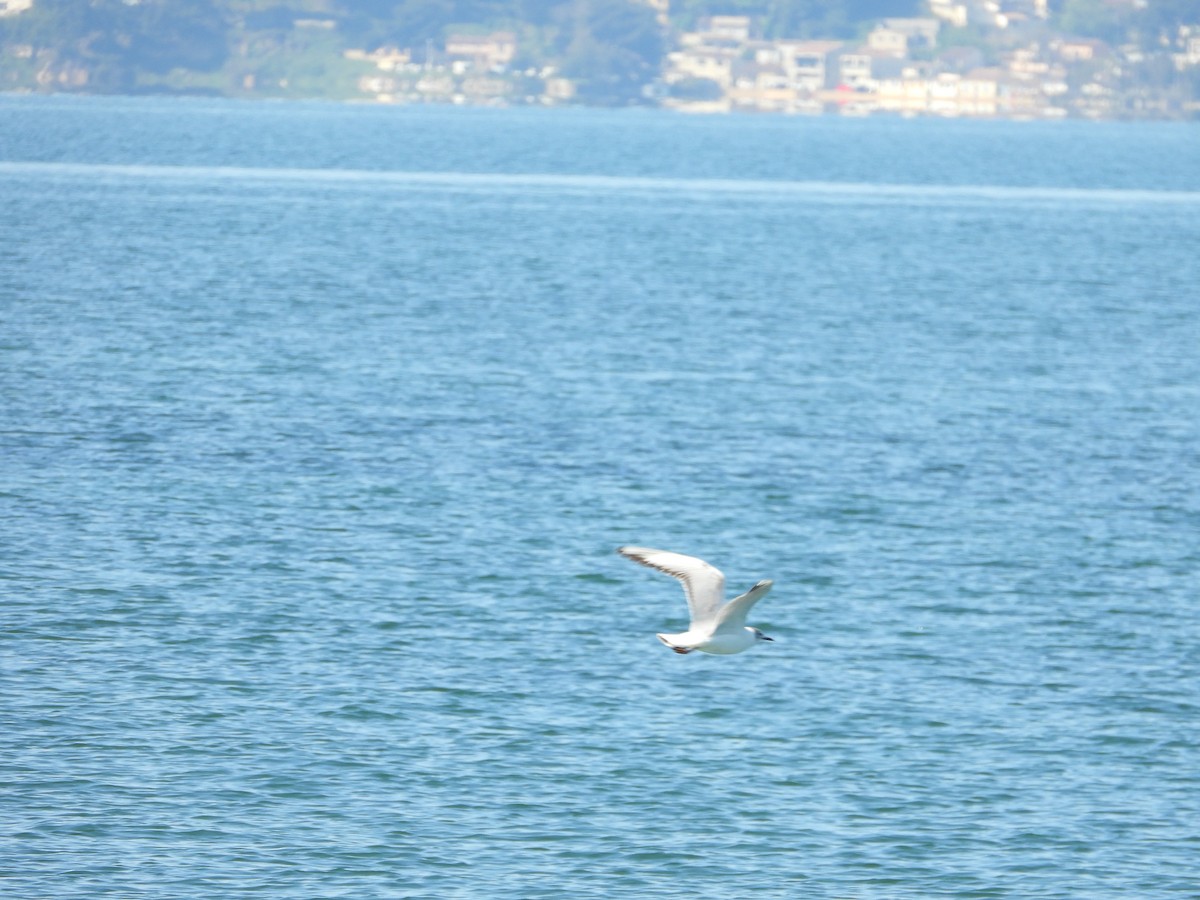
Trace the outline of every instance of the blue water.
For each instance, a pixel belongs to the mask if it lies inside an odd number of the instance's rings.
[[[1200,896],[1200,128],[1193,126],[687,118],[652,112],[422,109],[0,96],[0,887],[6,897],[1147,898]],[[724,568],[731,590],[776,580],[751,620],[778,640],[736,657],[675,656],[653,638],[687,624],[679,586],[612,553],[623,542],[694,552]]]

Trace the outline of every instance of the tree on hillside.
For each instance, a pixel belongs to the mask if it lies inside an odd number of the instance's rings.
[[[138,5],[126,8],[132,13],[128,21],[128,58],[135,66],[162,75],[175,67],[203,71],[216,71],[228,56],[227,34],[228,24],[221,7],[213,0],[143,0]]]
[[[1200,25],[1200,9],[1195,0],[1148,0],[1144,7],[1134,14],[1133,23],[1144,45],[1148,47],[1156,47],[1163,38],[1171,42],[1177,37],[1181,26],[1193,26]]]
[[[469,23],[490,26],[510,25],[519,21],[539,22],[547,20],[557,4],[545,0],[424,0],[339,0],[337,9],[344,17],[344,31],[354,42],[372,46],[387,44],[409,47],[420,47],[427,41],[441,43],[448,28]]]
[[[907,17],[925,14],[925,3],[920,0],[676,0],[672,5],[672,15],[683,28],[695,28],[702,18],[715,15],[745,15],[755,17],[762,25],[764,36],[771,38],[800,37],[846,38],[853,37],[862,23],[888,17]]]
[[[145,0],[132,6],[120,0],[41,0],[20,16],[0,20],[0,37],[9,42],[23,42],[50,53],[59,63],[70,62],[88,70],[90,89],[119,90],[132,86],[138,70],[161,74],[177,67],[210,72],[219,68],[227,57],[227,21],[215,0]]]
[[[664,51],[664,38],[653,9],[646,4],[627,0],[576,0],[560,8],[563,73],[579,82],[579,97],[589,102],[608,104],[628,103],[640,98],[643,87],[658,74]]]
[[[1120,43],[1124,38],[1133,12],[1132,8],[1123,9],[1103,0],[1065,0],[1058,18],[1058,26],[1065,32],[1071,35],[1101,40],[1111,43]]]
[[[418,47],[430,40],[440,40],[445,27],[455,20],[456,4],[451,0],[344,0],[340,5],[346,15],[343,31],[353,43],[376,47],[388,44],[407,47]]]

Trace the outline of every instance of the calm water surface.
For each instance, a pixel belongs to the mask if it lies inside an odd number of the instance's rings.
[[[187,101],[0,97],[0,882],[9,897],[406,897],[1136,898],[1200,896],[1200,303],[1200,127],[682,117],[642,112],[433,110]],[[613,554],[625,542],[705,555],[741,590],[765,576],[777,582],[754,621],[779,641],[737,657],[674,656],[653,635],[685,626],[678,586]]]

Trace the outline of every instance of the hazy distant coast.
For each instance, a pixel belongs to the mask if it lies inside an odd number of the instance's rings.
[[[392,104],[527,105],[650,105],[700,113],[736,112],[1001,118],[1200,118],[1200,8],[1188,0],[853,0],[838,4],[813,4],[804,0],[531,0],[527,2],[400,0],[201,0],[183,5],[162,0],[0,0],[0,90],[120,94],[171,93],[254,98],[312,98]]]

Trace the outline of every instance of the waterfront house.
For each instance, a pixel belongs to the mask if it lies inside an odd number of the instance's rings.
[[[870,51],[899,58],[908,56],[911,50],[916,48],[935,47],[941,23],[935,18],[885,19],[868,34],[867,45]]]
[[[1067,39],[1052,42],[1050,48],[1065,62],[1085,62],[1094,60],[1108,54],[1108,45],[1103,41],[1092,39]]]
[[[965,28],[969,20],[969,9],[965,3],[956,3],[951,0],[930,0],[930,12],[936,17],[957,28]]]
[[[920,74],[911,70],[901,77],[884,79],[879,82],[877,101],[879,110],[907,115],[936,115],[948,117],[992,117],[1003,111],[1006,95],[998,70],[981,70],[965,75],[944,72],[933,76]]]
[[[835,85],[839,72],[837,66],[837,54],[843,46],[841,41],[777,41],[780,57],[780,63],[792,86],[799,90],[818,91]]]
[[[482,100],[492,100],[504,97],[511,93],[513,88],[512,83],[504,78],[484,75],[464,78],[461,84],[461,91],[466,97],[477,101]]]
[[[736,15],[714,15],[705,20],[703,32],[710,37],[722,38],[739,43],[744,43],[751,38],[752,22],[751,17]]]
[[[797,92],[784,69],[777,65],[763,65],[752,62],[739,62],[734,64],[732,72],[732,82],[725,94],[734,108],[768,112],[786,112],[794,108]]]
[[[837,84],[846,86],[868,88],[873,86],[875,79],[874,62],[875,58],[869,52],[855,51],[842,52],[838,57],[838,71]]]
[[[878,26],[869,33],[867,41],[867,46],[872,53],[887,55],[896,58],[905,58],[908,53],[908,36],[902,32],[882,26]]]
[[[344,52],[344,57],[348,59],[372,62],[379,70],[390,72],[401,70],[411,63],[411,51],[393,46],[385,46],[369,53],[360,49],[349,49]]]
[[[688,79],[705,79],[715,82],[723,88],[728,88],[732,81],[732,66],[738,56],[737,52],[731,49],[703,46],[694,46],[667,54],[667,69],[663,79],[670,85]]]
[[[1186,36],[1184,44],[1184,53],[1174,54],[1173,57],[1176,68],[1181,71],[1194,66],[1200,66],[1200,34]]]
[[[505,69],[516,55],[516,37],[513,32],[500,31],[485,35],[463,34],[451,34],[445,40],[445,55],[471,61],[476,69]]]

